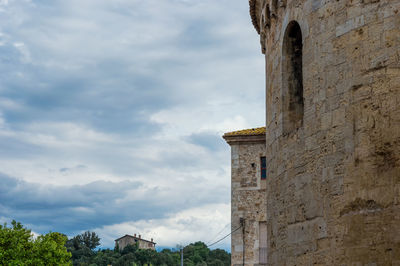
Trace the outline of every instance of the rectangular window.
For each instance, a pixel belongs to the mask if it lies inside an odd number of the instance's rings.
[[[266,179],[267,175],[266,161],[266,157],[261,157],[261,178],[262,180]]]

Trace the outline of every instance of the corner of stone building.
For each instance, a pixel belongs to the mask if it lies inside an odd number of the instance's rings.
[[[260,261],[260,257],[266,254],[266,180],[261,179],[261,158],[267,156],[265,142],[265,128],[263,128],[260,133],[259,129],[254,129],[224,134],[224,138],[231,147],[231,196],[231,228],[233,233],[231,237],[231,254],[232,265],[243,265],[243,258],[246,265],[258,265]],[[265,239],[260,239],[260,234],[263,238],[265,234]]]

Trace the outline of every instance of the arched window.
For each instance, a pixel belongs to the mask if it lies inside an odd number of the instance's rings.
[[[282,61],[282,73],[283,81],[282,79],[283,91],[283,133],[287,134],[302,126],[303,122],[304,110],[303,87],[302,58],[302,34],[300,26],[296,21],[292,21],[288,25],[284,35]]]

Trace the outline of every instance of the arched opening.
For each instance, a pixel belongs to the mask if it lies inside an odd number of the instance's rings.
[[[303,85],[302,58],[302,34],[300,26],[295,20],[289,23],[285,32],[283,44],[282,64],[283,106],[283,133],[287,134],[302,126],[303,122],[304,110]]]

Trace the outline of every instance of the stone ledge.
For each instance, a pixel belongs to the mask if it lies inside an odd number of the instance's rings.
[[[228,144],[231,145],[237,145],[244,144],[248,145],[253,144],[261,144],[266,142],[266,135],[264,134],[260,135],[224,135],[223,137]]]

